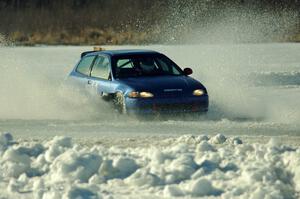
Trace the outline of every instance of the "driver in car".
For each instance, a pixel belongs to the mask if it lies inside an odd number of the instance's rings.
[[[153,58],[145,58],[141,60],[140,60],[139,64],[140,68],[144,71],[142,72],[149,73],[154,73],[156,70],[156,66],[154,62]]]

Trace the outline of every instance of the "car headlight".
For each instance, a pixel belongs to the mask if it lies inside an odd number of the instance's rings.
[[[140,92],[140,97],[145,98],[152,98],[154,95],[152,93],[148,92]]]
[[[144,92],[142,92],[133,91],[129,93],[128,96],[128,97],[133,98],[151,98],[155,96],[152,94],[153,93],[142,91]]]
[[[205,91],[201,89],[197,89],[193,91],[193,95],[196,96],[201,96],[206,93],[205,92]]]

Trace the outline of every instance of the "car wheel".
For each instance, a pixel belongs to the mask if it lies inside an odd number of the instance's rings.
[[[117,111],[122,114],[126,114],[127,112],[125,101],[124,95],[122,93],[118,92],[119,93],[116,93],[114,100],[114,104]]]

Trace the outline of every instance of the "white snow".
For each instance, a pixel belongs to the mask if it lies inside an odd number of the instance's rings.
[[[296,198],[300,196],[300,148],[295,146],[280,145],[276,139],[271,139],[267,144],[249,143],[243,142],[237,137],[226,137],[220,133],[214,136],[197,135],[186,135],[160,140],[161,144],[155,144],[143,147],[123,147],[115,146],[109,147],[99,144],[93,146],[79,145],[70,138],[66,137],[55,137],[50,140],[39,143],[31,142],[16,143],[10,133],[0,133],[0,146],[1,150],[0,163],[0,187],[1,197],[8,198],[62,198],[66,199],[89,198],[93,199],[106,198],[175,198],[185,197],[202,198],[249,198],[253,199],[270,198]]]

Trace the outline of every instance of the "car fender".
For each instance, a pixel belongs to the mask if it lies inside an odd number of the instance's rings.
[[[133,91],[133,89],[132,88],[128,86],[123,84],[119,84],[115,89],[115,94],[118,93],[123,93],[121,94],[125,95],[129,92]]]

